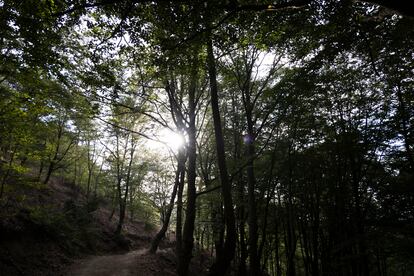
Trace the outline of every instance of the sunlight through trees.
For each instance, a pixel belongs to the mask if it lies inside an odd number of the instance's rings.
[[[154,254],[165,240],[173,242],[178,276],[190,275],[194,257],[208,255],[209,268],[204,275],[381,275],[410,275],[414,273],[414,93],[414,16],[406,4],[389,1],[325,1],[319,0],[255,1],[24,1],[0,0],[0,209],[13,205],[30,210],[34,205],[42,206],[44,199],[26,200],[27,189],[49,189],[58,179],[79,188],[88,204],[106,204],[111,211],[109,218],[118,220],[114,236],[119,240],[123,239],[125,220],[144,220],[146,227],[156,230],[149,251]]]

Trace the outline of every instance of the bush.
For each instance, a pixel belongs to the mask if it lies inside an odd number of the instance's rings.
[[[39,233],[43,236],[49,236],[55,239],[59,239],[65,236],[65,233],[70,233],[73,229],[64,214],[60,213],[53,212],[51,208],[42,206],[36,206],[29,209],[29,218],[31,222],[35,225]]]
[[[73,200],[67,200],[64,205],[63,212],[53,212],[53,209],[43,206],[37,206],[29,209],[29,220],[35,225],[36,231],[41,237],[54,239],[60,243],[62,247],[72,254],[76,254],[80,251],[94,251],[96,242],[98,238],[98,229],[94,227],[92,214],[88,211],[94,208],[90,204],[80,205],[76,204]]]

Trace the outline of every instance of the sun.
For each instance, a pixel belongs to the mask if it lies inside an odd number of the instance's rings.
[[[184,146],[185,142],[185,137],[181,134],[173,131],[167,128],[163,128],[156,133],[153,140],[148,140],[146,144],[148,148],[156,152],[163,153],[167,153],[171,150],[175,152],[179,150],[180,148]]]
[[[185,139],[183,135],[172,131],[167,129],[167,131],[166,132],[162,134],[164,142],[172,149],[175,150],[177,150],[183,146],[185,142]]]

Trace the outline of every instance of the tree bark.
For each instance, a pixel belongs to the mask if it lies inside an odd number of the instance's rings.
[[[184,164],[185,162],[183,150],[181,149],[178,154],[177,164],[177,168],[175,176],[175,181],[173,190],[165,217],[163,221],[163,225],[162,227],[153,239],[151,243],[151,246],[149,250],[149,253],[153,254],[157,251],[159,244],[164,237],[169,225],[170,220],[172,212],[174,207],[174,203],[179,185],[180,185],[180,178],[181,174],[185,169]]]
[[[63,124],[62,126],[59,122],[58,129],[57,138],[57,142],[54,154],[53,153],[53,157],[50,161],[46,176],[43,182],[43,184],[47,184],[49,181],[53,171],[54,171],[60,148],[61,144],[61,139],[63,135]]]
[[[4,192],[4,188],[7,180],[10,174],[13,163],[16,150],[14,150],[11,154],[7,169],[2,179],[0,193],[0,200],[3,196]]]
[[[183,202],[182,200],[184,185],[185,169],[181,172],[180,176],[178,190],[177,200],[176,221],[176,250],[177,256],[180,251],[181,251],[182,239],[182,206]]]
[[[216,259],[210,270],[210,275],[224,275],[228,269],[235,254],[236,236],[235,222],[231,189],[231,185],[228,175],[225,154],[225,149],[224,140],[221,123],[218,96],[217,78],[216,73],[216,68],[211,37],[211,33],[209,33],[207,44],[207,61],[210,84],[211,104],[214,126],[218,164],[220,175],[222,194],[224,209],[224,218],[226,226],[226,239],[224,245],[222,257]]]
[[[118,177],[119,208],[120,208],[119,213],[119,219],[117,227],[115,234],[118,235],[121,233],[125,218],[126,212],[126,206],[128,197],[130,181],[131,172],[133,159],[136,145],[132,136],[131,138],[131,145],[129,161],[127,169],[127,173],[125,181],[125,191],[123,195],[122,190],[121,183],[122,178],[121,173],[122,175],[122,170],[118,173],[120,173]],[[128,141],[127,140],[125,147],[125,153],[127,149],[127,147]]]
[[[196,103],[195,94],[197,86],[197,66],[198,66],[196,57],[197,53],[195,53],[193,69],[191,75],[191,83],[189,89],[189,126],[187,131],[188,137],[188,173],[187,199],[185,221],[183,229],[182,246],[179,254],[178,269],[178,273],[180,276],[184,276],[188,275],[188,269],[192,256],[193,243],[194,237],[193,237],[196,212],[196,184],[195,186],[196,178]]]
[[[247,135],[246,139],[248,164],[246,169],[247,171],[248,193],[248,218],[249,240],[248,238],[249,264],[250,266],[249,275],[260,275],[260,261],[258,257],[258,250],[257,246],[258,234],[257,218],[256,209],[256,202],[255,193],[256,179],[254,173],[254,165],[255,147],[254,143],[255,141],[255,137],[252,114],[252,108],[250,100],[250,93],[245,90],[245,103],[247,126]]]

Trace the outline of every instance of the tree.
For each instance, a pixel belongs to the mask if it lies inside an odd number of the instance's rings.
[[[116,234],[121,234],[124,219],[139,208],[158,212],[163,226],[153,240],[151,251],[155,252],[170,225],[176,202],[177,269],[180,275],[187,275],[194,249],[208,249],[215,258],[210,275],[223,275],[237,269],[237,274],[308,275],[395,275],[401,266],[406,274],[412,273],[412,222],[414,159],[413,150],[413,24],[412,13],[404,4],[387,1],[327,1],[292,0],[283,2],[249,1],[172,2],[158,1],[111,1],[80,3],[43,1],[31,9],[32,2],[5,1],[1,6],[0,118],[1,197],[5,198],[14,183],[35,172],[45,184],[58,172],[84,187],[88,196],[94,179],[96,193],[112,199],[114,212],[119,208],[119,219]],[[172,173],[171,164],[155,154],[150,157],[160,163],[157,167],[147,160],[144,139],[156,140],[157,132],[164,128],[185,136],[185,147],[170,156],[176,167]]]

